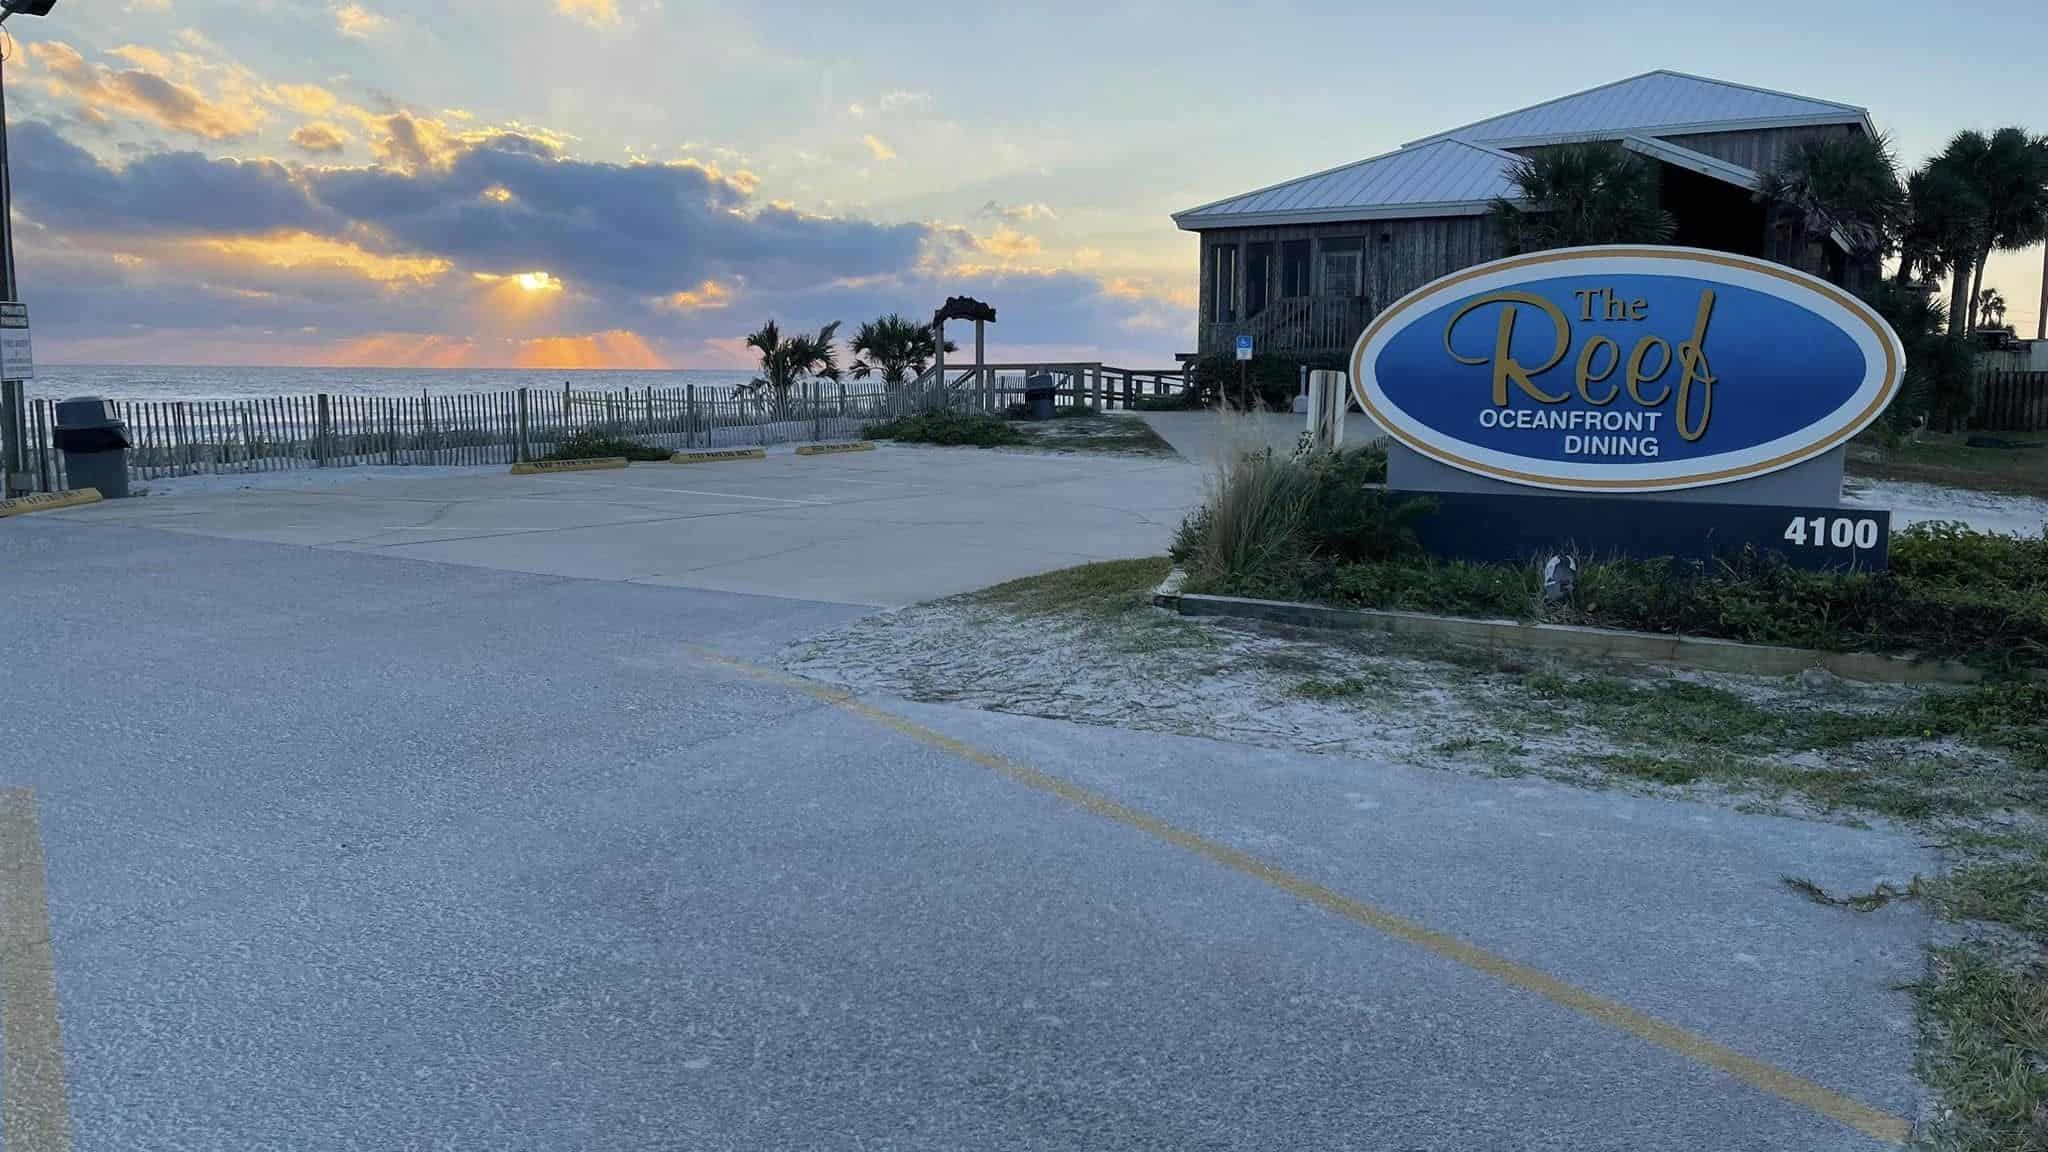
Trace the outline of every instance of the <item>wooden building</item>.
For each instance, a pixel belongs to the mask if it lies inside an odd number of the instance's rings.
[[[1176,226],[1201,235],[1198,356],[1229,354],[1238,336],[1250,334],[1260,355],[1314,356],[1346,353],[1377,309],[1441,275],[1506,254],[1488,213],[1495,197],[1517,198],[1510,170],[1521,158],[1567,142],[1612,141],[1656,163],[1660,203],[1678,221],[1674,243],[1793,262],[1794,233],[1753,196],[1761,177],[1799,140],[1832,134],[1876,133],[1862,108],[1667,71],[1657,71],[1570,95],[1411,142],[1398,150],[1190,209],[1173,216]],[[1849,267],[1839,246],[1816,261],[1837,283],[1876,271]]]

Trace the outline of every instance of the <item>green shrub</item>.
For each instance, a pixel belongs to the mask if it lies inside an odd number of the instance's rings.
[[[1315,481],[1309,469],[1266,452],[1246,456],[1227,466],[1206,505],[1183,523],[1172,552],[1195,582],[1224,591],[1262,595],[1285,595],[1300,585],[1310,551],[1307,524],[1315,496]]]
[[[1288,595],[1319,584],[1318,572],[1340,562],[1384,560],[1417,551],[1412,521],[1430,506],[1427,500],[1390,498],[1371,478],[1385,478],[1385,449],[1368,447],[1319,454],[1303,463],[1277,459],[1267,451],[1246,456],[1222,473],[1211,500],[1182,524],[1171,552],[1198,583],[1251,595]]]
[[[638,441],[605,435],[584,429],[559,442],[543,459],[549,460],[568,460],[623,457],[635,461],[667,461],[673,454],[671,450],[647,445]]]
[[[1146,412],[1156,412],[1190,410],[1198,410],[1205,407],[1200,392],[1192,387],[1171,395],[1143,396],[1135,398],[1130,406],[1133,411]]]
[[[968,415],[945,410],[937,410],[866,425],[862,434],[864,439],[889,439],[904,442],[919,442],[939,445],[990,447],[1028,443],[1029,439],[1001,419],[983,415]]]
[[[1235,408],[1246,408],[1245,393],[1249,390],[1257,405],[1271,411],[1288,411],[1301,389],[1301,369],[1342,371],[1348,368],[1347,356],[1333,353],[1315,356],[1256,355],[1242,366],[1232,355],[1212,355],[1194,361],[1189,372],[1190,389],[1200,408],[1224,402]]]

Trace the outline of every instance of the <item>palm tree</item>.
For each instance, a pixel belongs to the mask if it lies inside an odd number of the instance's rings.
[[[1904,211],[1905,195],[1899,184],[1896,161],[1886,139],[1859,134],[1803,141],[1790,148],[1777,166],[1762,177],[1756,198],[1779,208],[1790,220],[1801,236],[1799,263],[1810,271],[1817,270],[1818,261],[1810,256],[1834,237],[1845,243],[1853,260],[1875,260],[1891,247]]]
[[[1668,242],[1676,230],[1675,218],[1658,206],[1655,173],[1647,161],[1612,142],[1581,142],[1561,145],[1516,162],[1507,174],[1520,196],[1515,200],[1497,196],[1490,207],[1492,216],[1510,253],[1593,244]]]
[[[2001,326],[2008,305],[1996,288],[1987,288],[1978,293],[1973,303],[1977,314],[1988,328]]]
[[[893,312],[862,324],[850,342],[850,347],[857,357],[850,366],[852,377],[862,380],[878,373],[886,385],[900,386],[922,375],[938,353],[934,329]],[[948,340],[945,351],[955,351],[954,345]]]
[[[1902,287],[1908,284],[1916,271],[1926,280],[1937,280],[1944,276],[1970,251],[1977,219],[1982,214],[1981,199],[1953,167],[1933,160],[1911,175],[1906,182],[1906,204],[1899,230],[1900,259],[1895,281]]]
[[[2048,233],[2048,138],[2035,137],[2018,128],[2003,128],[1988,136],[1974,131],[1959,133],[1930,165],[1940,165],[1973,190],[1978,201],[1969,250],[1952,271],[1950,322],[1952,330],[1965,334],[1975,326],[1970,306],[1981,290],[1984,267],[1992,250],[2015,250],[2031,246]]]
[[[741,388],[744,395],[768,403],[776,416],[790,413],[790,392],[807,377],[814,376],[837,381],[839,373],[833,341],[839,322],[827,323],[815,336],[801,333],[785,337],[773,319],[745,339],[746,345],[758,351],[761,362],[761,375]]]

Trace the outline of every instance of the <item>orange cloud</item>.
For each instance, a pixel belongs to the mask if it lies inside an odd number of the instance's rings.
[[[1159,301],[1186,308],[1194,308],[1198,302],[1195,287],[1184,285],[1162,288],[1148,281],[1127,277],[1112,277],[1102,282],[1103,295],[1118,299],[1149,301]]]
[[[1039,254],[1042,249],[1040,241],[1035,237],[1017,231],[1006,226],[999,226],[990,236],[977,240],[979,249],[1005,260],[1014,260]]]
[[[372,135],[371,150],[380,163],[409,172],[424,168],[446,169],[464,151],[499,136],[516,135],[548,152],[557,154],[564,150],[570,137],[544,129],[515,122],[506,125],[455,129],[445,121],[401,111],[381,116],[350,105],[342,113],[355,119]]]
[[[579,20],[594,27],[612,26],[621,23],[615,0],[555,0],[558,13]]]
[[[391,288],[415,287],[435,281],[451,268],[450,261],[434,256],[375,253],[353,243],[304,232],[287,232],[261,236],[235,237],[207,237],[174,242],[172,246],[175,253],[189,258],[297,272],[341,272]]]
[[[668,367],[667,361],[637,334],[629,330],[617,329],[586,335],[536,338],[520,342],[514,362],[514,367],[532,369],[659,369]]]
[[[344,36],[360,39],[369,39],[384,30],[389,24],[388,18],[371,11],[356,3],[350,3],[332,9],[338,31]]]
[[[718,309],[730,305],[733,295],[730,289],[708,278],[694,289],[686,291],[680,291],[663,298],[663,303],[672,308],[683,311]]]
[[[889,161],[895,159],[897,154],[890,146],[873,134],[868,134],[861,137],[861,141],[877,161]]]
[[[346,132],[329,122],[314,122],[302,126],[293,132],[290,139],[295,146],[307,152],[317,154],[330,154],[340,152],[350,139]]]
[[[315,117],[326,115],[338,106],[339,100],[333,93],[317,85],[302,85],[284,84],[269,88],[265,94],[298,114]]]
[[[261,108],[245,97],[211,100],[194,87],[164,77],[172,62],[154,50],[132,47],[115,49],[114,56],[145,66],[118,70],[88,63],[76,49],[60,41],[41,41],[28,45],[29,58],[47,71],[42,83],[54,94],[79,101],[97,114],[113,108],[175,131],[214,140],[239,138],[253,131],[264,118]]]

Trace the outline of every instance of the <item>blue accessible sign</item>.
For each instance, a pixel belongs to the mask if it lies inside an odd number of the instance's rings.
[[[1830,451],[1876,420],[1897,393],[1905,357],[1895,333],[1872,309],[1838,287],[1779,264],[1725,253],[1682,248],[1613,246],[1539,252],[1480,265],[1438,280],[1392,305],[1365,330],[1353,352],[1351,379],[1359,404],[1390,436],[1416,452],[1467,472],[1520,485],[1585,493],[1655,492],[1722,484],[1785,469]]]

